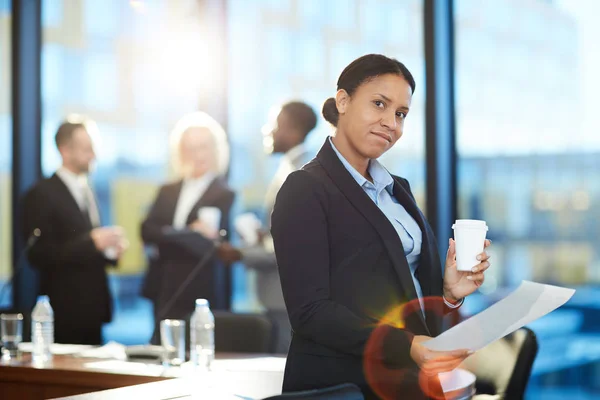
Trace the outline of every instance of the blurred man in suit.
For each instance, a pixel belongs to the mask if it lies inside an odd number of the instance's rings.
[[[101,227],[99,210],[93,191],[88,182],[88,174],[95,157],[92,139],[87,130],[95,124],[78,120],[63,122],[57,131],[55,140],[62,159],[62,165],[52,176],[37,183],[24,197],[24,234],[27,238],[37,228],[42,233],[28,253],[31,264],[40,271],[40,292],[48,295],[54,311],[55,325],[55,343],[88,344],[97,345],[102,343],[101,325],[111,320],[112,304],[105,267],[116,263],[128,244],[120,227]]]
[[[259,244],[241,249],[235,248],[229,243],[223,243],[220,247],[218,252],[221,259],[225,262],[241,261],[248,267],[257,271],[258,296],[267,313],[274,327],[273,331],[272,352],[279,353],[287,353],[291,337],[291,328],[283,299],[272,239],[270,235],[261,231],[259,235],[261,239]],[[298,101],[293,101],[283,105],[278,115],[268,138],[267,142],[270,146],[271,154],[284,154],[281,163],[275,175],[268,188],[265,199],[266,231],[270,228],[270,217],[277,193],[290,173],[301,168],[311,157],[304,145],[307,135],[315,128],[317,121],[316,114],[309,105]]]

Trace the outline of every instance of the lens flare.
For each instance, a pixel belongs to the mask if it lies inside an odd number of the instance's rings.
[[[432,376],[424,373],[410,360],[400,361],[389,360],[389,350],[394,348],[395,343],[402,345],[408,343],[408,337],[412,334],[405,331],[418,332],[414,327],[422,323],[422,306],[430,327],[434,320],[440,320],[444,312],[444,302],[442,297],[427,297],[421,299],[422,305],[417,299],[395,306],[378,319],[379,321],[366,344],[363,360],[363,368],[367,382],[375,394],[384,400],[402,398],[410,398],[409,393],[422,393],[434,399],[445,399],[437,374]],[[402,343],[402,337],[399,332],[406,334],[406,342]],[[406,357],[409,358],[409,349],[406,349]]]

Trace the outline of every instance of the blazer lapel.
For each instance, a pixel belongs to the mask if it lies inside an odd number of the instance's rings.
[[[173,186],[169,188],[169,194],[168,198],[169,203],[169,207],[165,207],[165,214],[162,215],[166,218],[165,223],[169,225],[173,224],[177,207],[178,200],[180,196],[183,185],[183,179],[173,184]]]
[[[420,227],[422,234],[422,241],[420,262],[416,272],[422,291],[424,297],[432,297],[437,300],[427,302],[425,311],[430,331],[435,334],[441,331],[439,316],[443,314],[444,305],[441,300],[442,294],[439,289],[432,288],[432,283],[442,282],[443,280],[439,257],[435,238],[431,232],[424,216],[418,207],[414,199],[395,176],[393,192],[394,196],[413,218]]]
[[[417,204],[409,193],[402,185],[397,178],[394,177],[393,195],[417,223],[422,233],[421,258],[417,273],[421,286],[422,291],[424,296],[428,296],[432,295],[431,290],[431,269],[436,267],[437,263],[432,260],[431,248],[433,239],[430,234],[424,217],[418,208]]]
[[[69,189],[63,181],[58,175],[54,174],[50,178],[54,185],[57,189],[57,193],[62,199],[65,205],[75,213],[77,213],[84,225],[90,229],[92,229],[92,224],[90,218],[83,213],[79,206],[79,205]]]
[[[335,153],[328,138],[316,157],[331,177],[333,181],[347,198],[354,206],[374,227],[380,236],[389,255],[406,297],[406,302],[414,301],[418,301],[416,292],[408,263],[404,254],[402,243],[395,229],[384,214],[362,189],[359,187],[354,179],[346,169]],[[421,312],[415,312],[423,326],[428,329],[424,318]]]

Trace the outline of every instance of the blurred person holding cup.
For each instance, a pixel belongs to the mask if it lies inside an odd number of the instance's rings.
[[[219,257],[225,262],[242,261],[247,267],[257,271],[257,286],[258,296],[273,326],[273,339],[271,345],[271,353],[287,354],[291,338],[291,329],[283,298],[272,238],[268,232],[270,225],[270,217],[277,193],[289,174],[297,170],[310,160],[310,156],[304,144],[306,137],[317,125],[317,116],[308,104],[298,101],[292,101],[282,105],[275,118],[263,128],[265,150],[271,154],[284,154],[279,167],[267,190],[264,203],[265,223],[261,222],[255,214],[247,213],[236,218],[235,226],[244,243],[243,248],[237,248],[225,241],[219,248]]]
[[[193,311],[196,298],[204,298],[209,301],[212,309],[228,309],[230,300],[229,270],[225,269],[215,255],[208,256],[203,266],[197,266],[203,257],[214,251],[214,247],[219,241],[228,237],[229,215],[234,199],[234,193],[228,186],[224,177],[229,165],[229,148],[225,132],[219,123],[206,113],[196,112],[185,116],[177,123],[171,135],[172,167],[177,177],[176,181],[162,186],[141,227],[141,235],[149,255],[149,267],[142,288],[142,295],[154,303],[155,331],[151,341],[158,344],[159,321],[165,319],[186,319]],[[181,287],[185,287],[174,302],[169,300]]]

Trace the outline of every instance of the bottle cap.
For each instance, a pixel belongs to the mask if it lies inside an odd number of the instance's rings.
[[[196,307],[209,307],[209,301],[206,299],[196,299],[195,303]]]
[[[41,295],[37,297],[37,302],[49,302],[49,297],[46,295]]]

